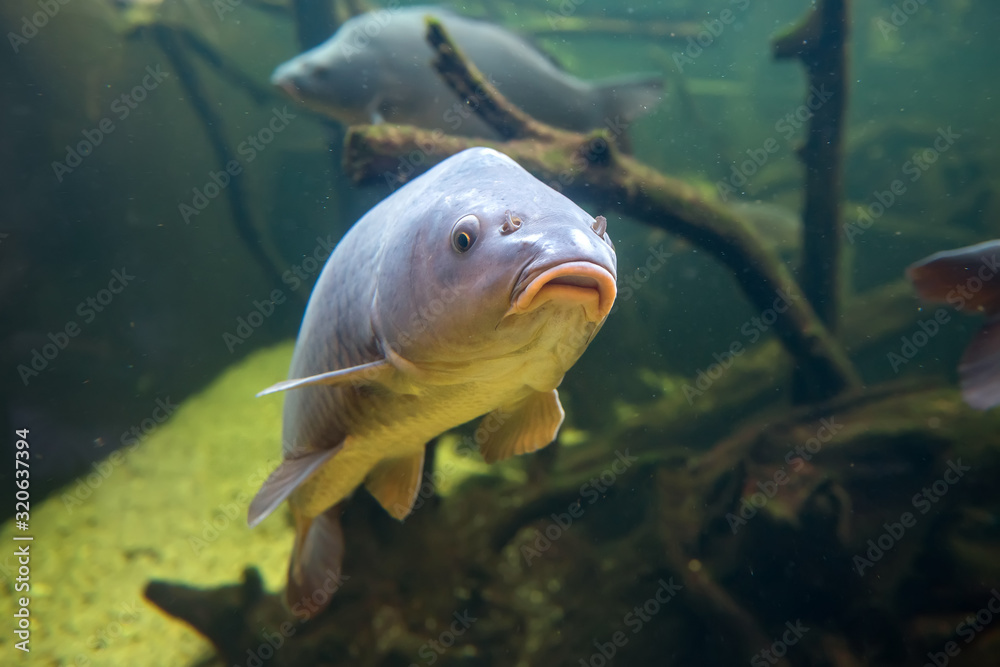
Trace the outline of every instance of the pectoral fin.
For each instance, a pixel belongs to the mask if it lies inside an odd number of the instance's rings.
[[[320,385],[334,385],[350,383],[369,383],[386,382],[395,370],[388,360],[382,359],[376,361],[348,368],[315,375],[304,378],[290,379],[275,384],[263,390],[256,395],[257,397],[301,387]]]
[[[250,504],[248,515],[248,523],[251,528],[256,526],[284,501],[296,488],[343,447],[339,446],[326,450],[313,452],[298,458],[284,460],[279,467],[272,472]]]
[[[481,448],[482,457],[489,463],[503,460],[512,456],[535,451],[547,445],[555,439],[565,415],[559,400],[557,389],[549,392],[538,392],[512,409],[501,408],[492,412],[484,418],[479,427],[479,432],[487,434]]]
[[[399,520],[403,520],[411,512],[420,484],[424,460],[424,450],[417,455],[405,458],[396,458],[384,460],[375,467],[366,480],[366,487],[390,515]]]

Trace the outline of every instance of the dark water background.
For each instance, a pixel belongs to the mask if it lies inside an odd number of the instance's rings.
[[[153,416],[158,400],[180,403],[252,351],[295,336],[310,286],[290,279],[277,285],[287,298],[246,341],[231,347],[224,337],[275,289],[237,233],[227,196],[220,196],[187,222],[180,211],[219,169],[204,130],[171,65],[148,31],[126,35],[131,17],[109,2],[70,0],[27,42],[0,45],[0,369],[0,422],[4,433],[27,426],[45,447],[32,481],[37,502],[130,440],[124,433]],[[845,244],[844,282],[856,293],[899,280],[905,266],[929,253],[1000,236],[1000,92],[994,64],[1000,60],[1000,7],[983,1],[895,2],[876,0],[853,4],[844,172],[845,222],[850,222],[898,177],[907,181],[907,192],[854,243]],[[458,3],[454,9],[524,31],[526,13],[544,19],[546,10],[582,17],[703,23],[730,9],[736,18],[699,51],[687,43],[634,35],[540,34],[536,41],[566,68],[587,80],[629,72],[661,72],[668,83],[664,100],[654,113],[635,122],[629,130],[637,159],[712,191],[769,139],[779,147],[739,188],[743,199],[775,202],[795,210],[801,205],[801,169],[794,152],[802,132],[788,132],[782,120],[802,106],[806,80],[798,63],[773,61],[768,40],[810,6],[799,0],[612,2]],[[654,400],[661,391],[656,376],[693,377],[733,341],[750,342],[740,328],[756,313],[719,262],[645,225],[608,213],[622,275],[629,275],[662,245],[673,257],[619,305],[596,342],[565,380],[563,395],[572,425],[597,430],[616,419],[616,405]],[[258,102],[193,56],[205,94],[232,148],[265,126],[278,108],[296,116],[245,168],[243,180],[251,223],[282,274],[303,262],[329,236],[336,240],[366,209],[389,193],[388,186],[354,187],[341,175],[337,128],[277,98]],[[235,3],[224,14],[210,2],[166,0],[161,20],[193,31],[264,89],[273,67],[299,52],[293,20],[277,3]],[[952,381],[959,354],[979,322],[957,317],[899,372],[943,376]],[[890,336],[855,359],[868,384],[897,377],[885,355],[900,348],[899,336]],[[52,166],[105,120],[114,127],[70,172]],[[0,8],[2,33],[21,33],[37,2],[6,0]],[[906,165],[948,130],[959,138],[912,182]],[[115,100],[148,80],[149,67],[169,74],[125,115]],[[34,374],[26,374],[34,356],[74,322],[80,331]],[[135,277],[98,312],[85,300],[100,297],[117,270]],[[0,447],[7,461],[14,441],[5,436]]]

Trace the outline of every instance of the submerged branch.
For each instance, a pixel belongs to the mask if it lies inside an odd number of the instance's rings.
[[[258,105],[263,105],[269,102],[285,101],[285,98],[278,94],[273,88],[260,85],[257,80],[246,73],[198,35],[188,28],[172,26],[174,33],[183,41],[184,45],[197,55],[217,72],[219,76],[233,84],[237,88],[244,92]]]
[[[177,33],[171,26],[155,24],[149,27],[153,40],[164,53],[177,75],[178,81],[185,92],[196,115],[201,122],[220,170],[226,170],[226,165],[235,161],[235,155],[230,147],[224,131],[224,123],[205,94],[195,69],[183,49]],[[230,173],[229,185],[224,189],[231,208],[232,218],[237,234],[268,280],[276,287],[282,287],[281,272],[269,256],[253,222],[247,202],[243,181],[243,173]],[[292,299],[301,300],[301,296],[295,294]]]
[[[805,143],[797,150],[805,169],[805,204],[803,214],[803,245],[800,277],[804,293],[828,328],[836,329],[840,302],[840,234],[839,225],[841,212],[843,124],[847,100],[847,58],[845,45],[848,35],[848,0],[822,0],[800,24],[772,42],[775,59],[799,59],[807,71],[809,86],[805,103],[811,112]],[[801,401],[816,398],[813,388],[802,375],[796,375],[794,396]]]
[[[793,277],[779,260],[764,248],[757,235],[738,215],[717,202],[703,198],[692,186],[663,174],[621,153],[614,145],[611,131],[597,130],[586,135],[554,128],[532,119],[511,104],[470,65],[466,64],[441,27],[431,22],[428,38],[439,55],[436,63],[446,81],[488,124],[509,140],[500,142],[444,135],[440,132],[411,127],[369,126],[351,128],[345,141],[344,168],[356,181],[393,180],[404,155],[410,168],[425,169],[460,151],[475,146],[491,146],[507,154],[535,176],[566,193],[604,205],[675,234],[708,251],[730,268],[744,292],[761,312],[772,311],[777,317],[774,329],[810,384],[822,390],[821,395],[828,396],[860,383],[855,370],[802,295]]]
[[[545,139],[547,127],[533,119],[504,98],[476,66],[464,56],[448,36],[438,19],[427,17],[427,39],[436,55],[432,64],[449,87],[462,99],[475,110],[485,123],[497,131],[501,138],[505,139],[532,137]]]
[[[838,224],[840,216],[843,124],[847,98],[847,68],[845,44],[848,36],[848,0],[822,0],[799,25],[772,42],[775,59],[799,59],[806,69],[810,86],[807,94],[806,103],[812,115],[809,121],[806,141],[797,151],[806,171],[803,252],[801,276],[804,292],[828,327],[835,328],[839,304],[838,283],[840,245]]]

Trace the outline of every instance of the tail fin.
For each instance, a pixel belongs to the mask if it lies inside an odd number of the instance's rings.
[[[963,397],[970,406],[979,410],[986,410],[1000,404],[1000,318],[994,318],[986,323],[966,349],[959,366],[960,383]]]
[[[594,83],[602,101],[605,111],[612,121],[618,116],[627,123],[653,111],[662,100],[664,83],[662,78],[657,75],[640,74],[604,80]]]
[[[294,615],[307,619],[311,618],[327,607],[333,595],[342,583],[341,570],[344,548],[344,543],[340,520],[341,505],[337,504],[314,519],[303,517],[293,506],[296,528],[296,540],[289,567],[285,602]]]

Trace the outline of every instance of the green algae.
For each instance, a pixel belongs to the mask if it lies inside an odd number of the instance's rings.
[[[150,578],[177,580],[197,585],[219,585],[234,580],[251,563],[259,569],[269,589],[282,587],[293,535],[286,515],[280,512],[252,531],[245,524],[247,505],[263,479],[277,464],[280,448],[281,397],[254,398],[255,392],[286,376],[293,345],[289,343],[260,351],[224,372],[215,382],[183,403],[169,420],[155,429],[144,442],[96,465],[92,475],[84,475],[31,511],[31,591],[14,593],[15,561],[12,548],[0,558],[0,570],[7,594],[0,596],[0,614],[11,619],[18,596],[30,597],[32,665],[141,665],[149,667],[191,664],[214,653],[210,644],[185,625],[165,616],[142,597],[142,590]],[[0,650],[13,655],[13,634],[1,633]],[[8,521],[0,531],[0,540],[10,546],[15,525]]]

